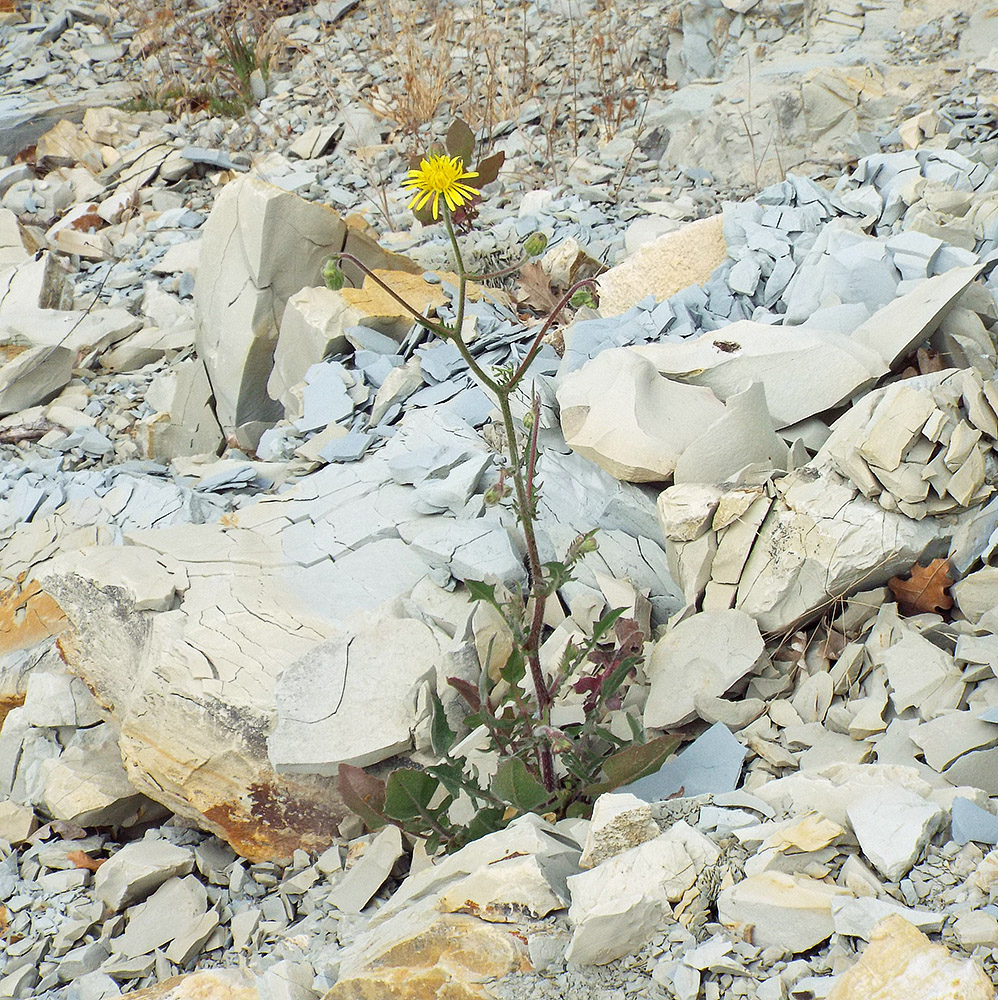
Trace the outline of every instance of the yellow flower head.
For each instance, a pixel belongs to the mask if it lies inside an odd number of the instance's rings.
[[[477,189],[459,182],[479,176],[477,172],[465,172],[462,158],[443,155],[432,155],[421,160],[419,168],[410,170],[401,185],[415,192],[408,206],[420,211],[432,198],[431,214],[434,219],[440,217],[439,202],[441,195],[451,212],[478,195]]]

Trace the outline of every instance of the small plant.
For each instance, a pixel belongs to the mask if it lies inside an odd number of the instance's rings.
[[[546,676],[540,659],[546,602],[571,579],[578,561],[598,547],[592,531],[575,539],[562,561],[541,562],[535,531],[539,485],[536,476],[541,403],[535,394],[518,430],[511,404],[554,321],[570,301],[592,303],[592,279],[580,280],[567,289],[536,333],[521,363],[484,371],[462,336],[468,282],[513,273],[546,248],[542,234],[527,237],[524,258],[514,266],[485,276],[467,273],[456,229],[471,226],[482,187],[496,179],[504,154],[495,154],[468,171],[475,139],[469,127],[458,119],[448,130],[445,147],[414,159],[404,185],[413,196],[409,206],[423,223],[443,222],[450,240],[459,277],[455,319],[451,325],[424,317],[351,254],[338,254],[322,271],[329,288],[343,287],[343,276],[337,260],[351,260],[406,309],[420,325],[456,347],[473,374],[498,403],[507,454],[498,482],[486,492],[486,503],[511,503],[522,529],[527,557],[527,587],[506,590],[485,582],[466,581],[472,599],[490,606],[500,617],[511,637],[511,651],[495,675],[490,674],[491,646],[477,685],[455,677],[448,681],[467,705],[466,729],[478,733],[501,758],[489,781],[462,755],[451,756],[458,739],[436,694],[432,696],[431,742],[440,761],[424,769],[399,768],[383,783],[354,767],[342,766],[338,780],[345,802],[373,828],[390,821],[427,840],[430,848],[454,848],[502,826],[521,811],[584,816],[595,796],[657,769],[679,742],[670,736],[645,743],[641,726],[628,716],[630,731],[626,740],[609,729],[608,714],[621,707],[622,689],[641,660],[645,637],[637,624],[615,609],[597,621],[583,642],[569,642],[551,676]],[[558,727],[552,724],[552,706],[569,688],[583,697],[582,720]],[[474,819],[466,824],[454,821],[450,809],[460,800],[474,808]]]

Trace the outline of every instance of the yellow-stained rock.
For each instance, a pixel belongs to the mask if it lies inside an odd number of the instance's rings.
[[[726,258],[727,250],[722,229],[723,222],[721,215],[688,223],[677,231],[665,234],[639,250],[620,264],[612,268],[597,279],[600,302],[600,313],[604,316],[620,315],[650,294],[662,301],[691,284],[703,284]]]
[[[37,581],[31,580],[26,583],[0,592],[0,655],[32,647],[45,639],[60,633],[68,624],[65,614],[54,599],[43,590]]]
[[[186,975],[176,976],[130,994],[132,1000],[259,1000],[259,994],[255,984],[255,977],[241,971],[232,969],[213,969]]]
[[[525,938],[516,925],[494,924],[464,914],[439,914],[433,899],[401,912],[364,935],[344,958],[339,981],[326,995],[324,1000],[482,1000],[487,996],[481,983],[515,972],[529,970]]]
[[[923,934],[899,915],[890,915],[879,922],[873,932],[870,943],[857,963],[837,980],[828,996],[828,1000],[995,1000],[995,991],[989,979],[973,959],[957,959],[942,945],[933,943]]]

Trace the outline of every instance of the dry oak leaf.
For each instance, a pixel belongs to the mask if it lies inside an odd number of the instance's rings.
[[[95,873],[107,859],[95,859],[91,857],[83,851],[68,851],[66,855],[68,860],[74,864],[75,868],[88,870]]]
[[[535,262],[527,262],[519,271],[519,283],[516,295],[517,304],[541,314],[550,314],[558,304],[559,298],[552,287],[548,276],[539,263]]]
[[[916,563],[911,569],[909,579],[896,576],[888,580],[888,585],[903,612],[909,615],[948,610],[953,607],[953,599],[946,590],[954,582],[949,561],[944,558],[937,558],[925,566]]]

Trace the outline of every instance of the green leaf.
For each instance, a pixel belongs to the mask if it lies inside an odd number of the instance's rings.
[[[488,807],[479,810],[466,828],[466,841],[470,842],[497,831],[503,829],[505,825],[503,818],[505,812],[504,808]]]
[[[385,825],[389,818],[385,814],[385,801],[386,787],[384,782],[367,774],[361,768],[347,764],[341,764],[338,770],[337,783],[340,794],[346,804],[365,824],[369,830],[376,830]]]
[[[681,743],[681,737],[664,735],[646,743],[631,745],[613,754],[604,761],[603,770],[606,780],[595,787],[600,790],[587,789],[587,794],[599,794],[638,780],[657,771],[674,752]]]
[[[468,125],[461,119],[455,119],[447,130],[445,143],[448,154],[452,157],[458,157],[462,160],[466,170],[471,170],[470,165],[474,147],[474,134]],[[471,186],[478,187],[476,183]]]
[[[510,685],[515,686],[524,678],[526,671],[525,661],[522,652],[515,647],[511,652],[505,664],[499,671],[500,677]]]
[[[473,580],[466,580],[465,584],[473,601],[483,601],[497,608],[499,607],[495,594],[495,585]]]
[[[434,689],[430,693],[431,717],[431,745],[434,753],[441,758],[447,754],[456,741],[456,733],[450,728],[442,702]]]
[[[597,642],[615,625],[617,621],[625,612],[627,608],[616,608],[608,612],[594,624],[592,632],[592,639]]]
[[[499,799],[513,806],[521,812],[533,812],[550,799],[550,795],[539,780],[529,773],[523,761],[519,758],[508,758],[501,762],[491,782],[491,790]]]
[[[435,819],[435,813],[439,811],[439,807],[430,808],[430,803],[440,786],[439,780],[428,772],[409,768],[399,768],[391,773],[386,784],[385,811],[388,816],[404,825],[410,824],[419,819],[426,821]]]
[[[474,186],[480,189],[486,185],[493,182],[497,179],[499,172],[505,158],[505,153],[501,151],[489,156],[481,160],[475,167],[479,175],[475,180]]]

